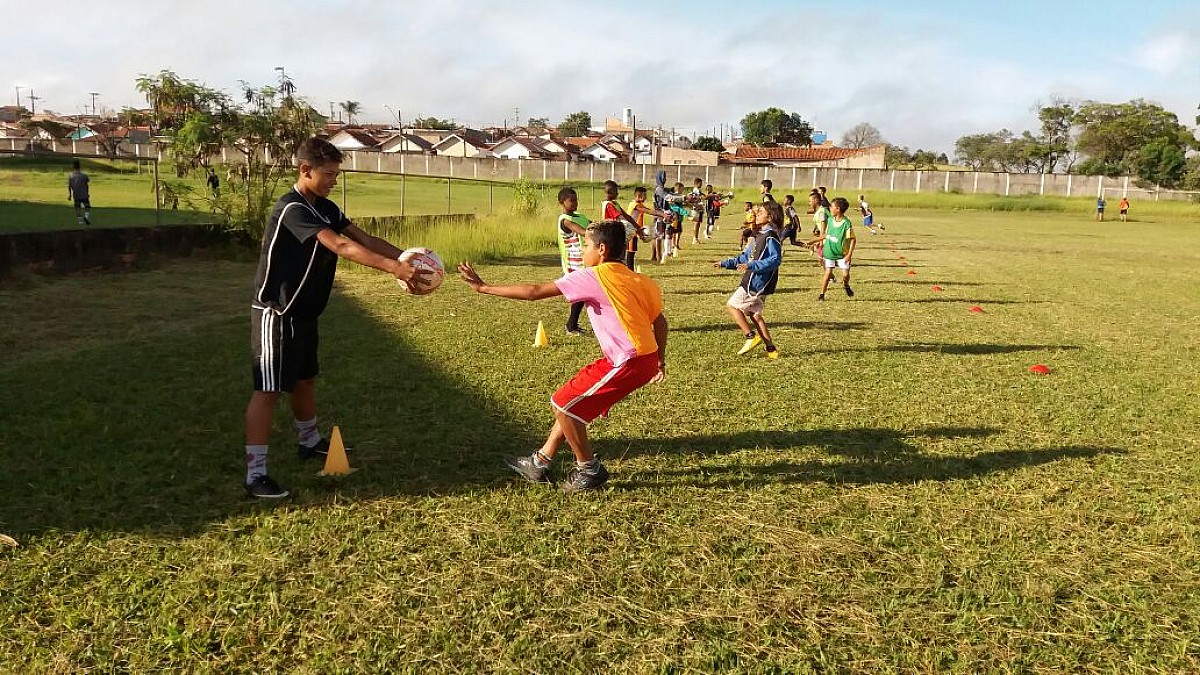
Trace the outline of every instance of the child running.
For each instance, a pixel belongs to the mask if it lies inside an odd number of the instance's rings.
[[[638,229],[643,235],[647,241],[653,241],[652,250],[652,261],[660,260],[659,253],[661,244],[660,239],[655,232],[645,227],[645,216],[648,212],[656,218],[666,217],[665,213],[658,212],[646,205],[647,191],[645,187],[638,186],[634,191],[634,200],[629,203],[628,212],[637,224]],[[637,248],[636,239],[631,239],[628,245],[626,255],[626,265],[631,269],[635,269],[635,259]]]
[[[873,235],[878,234],[874,222],[873,212],[864,197],[866,196],[859,194],[859,206],[860,212],[863,218],[863,224]],[[884,230],[885,228],[881,223],[877,226],[879,230]]]
[[[775,292],[782,260],[782,248],[777,232],[783,221],[783,211],[778,203],[771,201],[756,206],[753,210],[754,218],[752,226],[754,237],[750,245],[737,256],[713,263],[714,267],[739,270],[744,272],[738,287],[726,303],[727,310],[747,340],[736,354],[745,355],[762,343],[766,345],[766,354],[769,359],[778,359],[779,352],[771,337],[763,316],[765,297]]]
[[[831,212],[823,228],[823,236],[808,242],[812,246],[822,244],[822,256],[825,269],[818,301],[824,301],[827,288],[836,268],[843,270],[843,286],[847,297],[853,297],[854,293],[850,285],[850,270],[852,257],[856,241],[851,221],[845,215],[849,202],[844,198],[838,197],[831,201]]]
[[[649,277],[630,271],[621,261],[626,246],[624,225],[615,221],[600,221],[587,228],[582,253],[586,269],[565,275],[553,282],[492,286],[483,281],[467,261],[457,267],[464,281],[479,293],[523,300],[537,300],[561,295],[571,302],[585,302],[603,356],[582,369],[550,398],[555,420],[543,446],[531,455],[507,458],[506,465],[530,483],[552,483],[550,468],[555,454],[565,440],[575,455],[575,467],[560,486],[564,492],[594,491],[604,487],[610,474],[590,447],[586,425],[601,415],[606,416],[612,406],[640,387],[665,379],[668,326],[663,310],[661,291]]]
[[[558,197],[562,212],[559,216],[556,231],[560,250],[563,275],[584,269],[582,238],[590,222],[584,215],[577,213],[578,200],[576,192],[573,188],[565,187],[560,190]],[[579,320],[584,308],[584,302],[572,303],[566,327],[567,335],[577,337],[587,335],[579,326]]]

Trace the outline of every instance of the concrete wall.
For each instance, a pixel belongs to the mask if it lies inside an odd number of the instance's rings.
[[[869,190],[931,193],[948,192],[974,194],[1096,197],[1102,188],[1108,197],[1148,200],[1191,200],[1192,193],[1138,188],[1131,177],[1112,178],[1080,175],[921,171],[832,167],[708,166],[676,164],[651,165],[604,162],[572,162],[541,160],[510,160],[386,153],[371,151],[349,151],[345,153],[344,170],[511,182],[522,178],[535,181],[572,182],[616,180],[620,184],[652,184],[657,169],[667,170],[669,181],[690,184],[695,176],[721,189],[757,186],[762,179],[771,178],[777,193],[803,191],[820,184],[837,191]],[[60,153],[98,154],[95,142],[85,141],[45,143],[44,147]],[[153,145],[122,145],[122,157],[161,158],[161,151]],[[29,147],[28,139],[0,139],[0,150],[24,151]],[[235,162],[239,154],[234,151],[223,152],[221,162]]]

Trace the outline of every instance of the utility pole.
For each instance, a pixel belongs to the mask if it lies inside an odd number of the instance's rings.
[[[98,116],[96,105],[96,97],[100,94],[97,92],[88,92],[92,99],[92,116]]]

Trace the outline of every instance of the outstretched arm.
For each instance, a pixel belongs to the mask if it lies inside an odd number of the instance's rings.
[[[668,332],[668,324],[664,314],[660,313],[653,322],[653,329],[656,341],[659,348],[659,371],[651,381],[653,383],[662,382],[666,376],[666,361]]]
[[[420,287],[429,285],[429,272],[419,270],[410,263],[397,260],[399,253],[394,257],[382,255],[349,238],[342,236],[325,226],[316,233],[319,243],[340,257],[392,274],[397,279],[405,282],[410,286]]]
[[[554,282],[532,283],[498,286],[487,285],[481,278],[468,261],[458,264],[458,270],[463,280],[477,292],[496,296],[522,300],[537,300],[562,295],[562,292]]]
[[[342,234],[359,244],[365,248],[382,256],[397,259],[404,252],[389,242],[383,239],[372,235],[366,232],[351,223],[343,230]]]

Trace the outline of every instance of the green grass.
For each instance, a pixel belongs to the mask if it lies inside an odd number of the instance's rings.
[[[451,179],[447,198],[447,179],[345,172],[332,197],[354,219],[401,215],[473,214],[502,216],[509,213],[514,199],[511,185],[462,179]],[[70,163],[64,160],[0,156],[0,233],[74,228],[74,210],[66,198],[65,182]],[[84,160],[84,169],[92,178],[93,218],[96,227],[119,227],[154,224],[153,176],[132,163]],[[865,194],[883,218],[889,208],[985,211],[1047,211],[1086,215],[1094,213],[1093,197],[1059,197],[980,195],[869,191]],[[1200,204],[1181,202],[1134,201],[1134,219],[1200,219]],[[572,181],[578,192],[581,211],[594,216],[603,198],[602,185]],[[179,211],[164,210],[161,217],[166,224],[210,221],[212,214],[187,210],[184,204]],[[537,184],[543,209],[553,211],[560,182]],[[756,189],[738,189],[726,215],[740,213],[740,201],[758,201]],[[779,188],[776,195],[794,194],[802,207],[806,206],[808,187]],[[835,190],[830,196],[845,196],[855,204],[858,190]],[[200,192],[206,189],[199,175],[184,180]],[[623,202],[632,198],[632,185],[623,186]]]
[[[733,250],[734,226],[667,265],[641,264],[662,286],[671,327],[669,381],[638,392],[592,429],[596,445],[615,475],[610,491],[574,499],[512,480],[499,457],[535,448],[550,419],[546,398],[571,372],[599,354],[594,342],[563,337],[564,302],[521,303],[477,296],[453,279],[429,298],[403,295],[384,275],[344,270],[322,324],[321,422],[341,425],[360,471],[340,480],[321,479],[293,456],[289,415],[279,410],[271,472],[299,496],[275,507],[242,498],[241,416],[248,383],[247,303],[252,263],[183,261],[149,272],[18,282],[0,290],[0,454],[6,461],[0,528],[21,544],[0,550],[0,670],[11,672],[1164,672],[1200,670],[1200,445],[1197,441],[1200,235],[1197,219],[1094,225],[1085,214],[909,211],[883,213],[888,235],[863,238],[854,269],[857,297],[814,302],[818,270],[810,258],[789,248],[782,283],[766,311],[784,358],[734,358],[740,342],[721,305],[737,278],[706,263]],[[558,256],[545,246],[480,270],[492,282],[555,277]],[[541,351],[530,344],[539,319],[550,329],[553,346]],[[1034,362],[1051,366],[1050,377],[1025,372]]]

